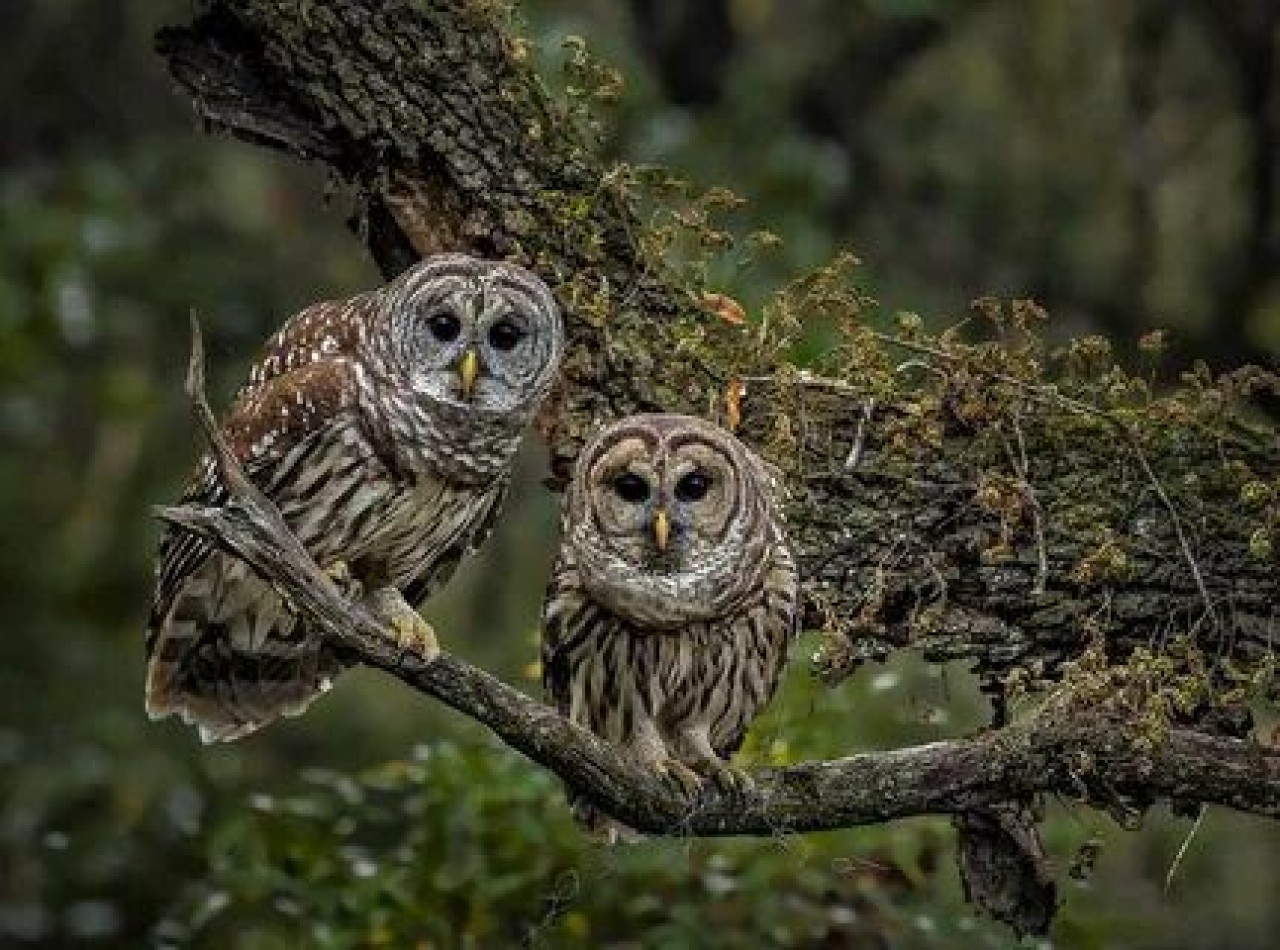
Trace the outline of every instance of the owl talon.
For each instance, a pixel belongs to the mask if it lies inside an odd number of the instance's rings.
[[[425,662],[433,661],[441,652],[434,629],[416,610],[405,601],[401,593],[396,588],[384,588],[374,592],[364,600],[367,608],[386,625],[392,634],[394,644],[407,655],[411,655]]]
[[[679,760],[668,758],[654,763],[654,769],[662,779],[675,788],[681,796],[688,798],[694,798],[701,792],[705,784],[702,776]]]
[[[724,795],[738,797],[750,791],[754,786],[754,782],[747,772],[719,759],[699,763],[698,770],[704,776]]]
[[[344,598],[351,600],[360,600],[363,594],[363,584],[353,575],[347,562],[339,560],[330,565],[325,572]]]

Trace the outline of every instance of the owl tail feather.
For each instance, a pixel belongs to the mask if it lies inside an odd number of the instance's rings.
[[[237,574],[229,585],[225,576],[214,585],[191,583],[152,633],[146,685],[146,710],[152,720],[174,715],[197,728],[204,743],[227,742],[246,736],[279,718],[301,715],[315,699],[329,690],[334,679],[346,666],[320,638],[306,632],[269,587]]]
[[[299,643],[300,655],[288,658],[245,655],[223,641],[212,649],[206,644],[196,655],[175,662],[164,659],[160,652],[153,656],[148,668],[146,710],[152,720],[175,715],[187,724],[197,728],[203,743],[229,742],[251,734],[280,717],[300,716],[317,698],[329,690],[341,666],[319,643]]]
[[[203,636],[194,628],[185,637],[180,625],[172,625],[162,634],[147,670],[146,711],[153,720],[175,715],[198,730],[204,744],[240,739],[281,717],[300,716],[314,700],[329,690],[342,665],[317,641],[303,640],[291,645],[297,653],[293,656],[243,654],[224,637]],[[165,657],[185,644],[188,650],[175,661]]]

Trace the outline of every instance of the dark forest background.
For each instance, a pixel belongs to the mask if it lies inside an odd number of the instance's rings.
[[[263,337],[304,303],[376,284],[377,273],[344,227],[350,200],[313,169],[202,130],[151,50],[155,28],[190,16],[192,4],[158,0],[0,1],[0,659],[0,945],[403,946],[649,946],[1004,947],[1015,941],[962,904],[945,821],[918,821],[804,838],[725,842],[669,841],[606,853],[579,839],[555,783],[462,720],[374,674],[352,674],[310,714],[230,747],[206,748],[175,723],[148,724],[142,710],[142,640],[155,533],[148,506],[175,498],[199,448],[181,391],[190,308],[203,315],[219,397],[229,396]],[[1280,7],[1269,0],[973,0],[530,0],[520,8],[551,76],[567,35],[580,35],[627,78],[607,130],[611,155],[666,165],[704,185],[726,184],[750,200],[737,222],[780,235],[782,247],[727,288],[750,303],[777,283],[850,247],[884,314],[913,310],[935,325],[960,322],[977,295],[1031,296],[1049,308],[1057,334],[1104,333],[1125,353],[1152,327],[1170,331],[1169,372],[1202,359],[1218,370],[1280,356]],[[1052,943],[1064,947],[1275,947],[1280,938],[1280,828],[1212,810],[1198,828],[1162,813],[1108,818],[1054,802],[1049,836],[1068,902]],[[782,697],[750,739],[748,760],[781,762],[953,735],[983,721],[966,672],[895,662],[825,691],[808,677],[804,644]],[[490,545],[427,610],[448,647],[535,691],[536,619],[555,529],[555,499],[539,487],[543,461],[531,446],[507,517]]]

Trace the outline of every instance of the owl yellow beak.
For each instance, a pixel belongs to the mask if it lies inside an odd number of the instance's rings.
[[[479,366],[478,357],[474,349],[468,347],[458,364],[459,385],[460,393],[464,399],[470,399],[474,391],[479,372]]]
[[[654,516],[653,523],[653,530],[655,542],[659,551],[665,551],[668,546],[670,535],[670,521],[665,509],[658,509]]]

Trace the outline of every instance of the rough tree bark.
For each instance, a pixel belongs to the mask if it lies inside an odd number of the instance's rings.
[[[819,377],[781,363],[785,343],[719,318],[656,252],[628,169],[604,167],[571,112],[541,86],[504,4],[489,0],[243,0],[210,3],[191,26],[162,31],[158,48],[208,126],[324,164],[357,190],[355,228],[387,275],[427,253],[450,248],[519,259],[547,277],[567,311],[573,342],[562,384],[540,421],[559,480],[589,431],[621,413],[655,409],[716,414],[780,465],[792,485],[789,513],[806,580],[810,623],[827,631],[822,671],[835,679],[898,650],[972,663],[995,701],[998,729],[954,742],[763,772],[742,802],[707,795],[691,813],[599,741],[451,656],[429,665],[387,652],[367,618],[353,616],[252,498],[221,512],[169,511],[166,516],[219,539],[289,591],[301,608],[375,665],[472,716],[611,811],[648,832],[723,834],[828,828],[932,812],[958,814],[1051,790],[1108,804],[1115,796],[1217,803],[1280,818],[1280,753],[1249,740],[1248,699],[1277,697],[1274,661],[1280,579],[1269,541],[1276,532],[1280,447],[1274,431],[1241,422],[1232,397],[1269,377],[1242,374],[1222,384],[1200,373],[1167,398],[1113,369],[1100,341],[1082,341],[1056,360],[1037,342],[1035,307],[984,308],[1000,336],[986,345],[924,335],[907,319],[893,337],[856,324],[866,302],[836,287],[833,272],[814,276],[782,293],[765,318],[826,311],[848,325],[838,359]],[[1007,699],[1045,687],[1032,714],[1007,722]],[[1007,824],[998,808],[960,825],[967,835]],[[967,873],[983,861],[970,849]]]

